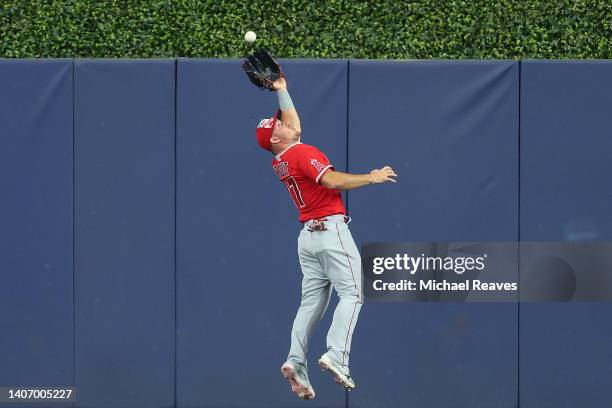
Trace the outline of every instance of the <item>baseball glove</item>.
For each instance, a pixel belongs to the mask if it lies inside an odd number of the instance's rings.
[[[266,49],[263,48],[246,57],[243,62],[242,66],[250,81],[256,86],[263,90],[263,89],[274,90],[273,83],[283,75],[280,65],[278,63]]]

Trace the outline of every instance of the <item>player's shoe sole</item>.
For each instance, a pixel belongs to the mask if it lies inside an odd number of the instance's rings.
[[[294,366],[290,363],[285,363],[281,368],[282,375],[286,378],[290,385],[292,390],[299,398],[307,400],[311,400],[315,398],[315,394],[314,390],[311,386],[301,383],[297,377]]]
[[[336,382],[344,387],[349,390],[353,390],[356,386],[353,380],[339,369],[333,361],[324,353],[318,361],[320,368],[324,371],[329,371],[334,377]]]

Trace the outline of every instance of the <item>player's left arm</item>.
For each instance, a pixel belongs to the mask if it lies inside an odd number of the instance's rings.
[[[396,182],[395,178],[397,175],[390,166],[385,166],[381,169],[374,169],[368,174],[353,174],[336,171],[325,154],[312,146],[303,145],[297,164],[298,167],[304,175],[319,184],[327,188],[335,190],[350,190],[372,184],[377,184],[387,182]]]
[[[397,175],[391,167],[386,166],[381,169],[374,169],[368,174],[357,174],[345,173],[329,169],[321,176],[319,183],[326,188],[337,190],[350,190],[372,184],[377,184],[387,182],[396,182],[395,178]]]
[[[282,76],[272,84],[277,93],[280,108],[282,112],[282,122],[289,125],[294,129],[301,133],[301,126],[298,113],[294,106],[288,91],[287,84],[285,78]]]

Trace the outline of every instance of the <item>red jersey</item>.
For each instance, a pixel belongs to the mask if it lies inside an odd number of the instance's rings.
[[[289,191],[290,195],[299,211],[299,219],[302,223],[308,220],[336,214],[347,214],[339,191],[326,188],[319,184],[321,178],[328,169],[334,169],[325,155],[316,147],[298,142],[274,157],[272,164],[274,171]]]

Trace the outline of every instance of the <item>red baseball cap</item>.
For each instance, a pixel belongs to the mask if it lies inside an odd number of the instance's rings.
[[[258,144],[265,150],[271,151],[271,144],[270,140],[278,117],[280,121],[281,114],[281,110],[278,110],[273,118],[262,119],[257,127],[256,132],[256,136]]]

